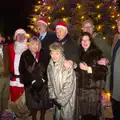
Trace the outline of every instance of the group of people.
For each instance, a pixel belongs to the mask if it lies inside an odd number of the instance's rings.
[[[4,38],[0,35],[0,111],[3,111],[8,108],[8,99],[11,99],[11,102],[15,103],[20,99],[22,95],[25,95],[25,104],[29,111],[32,116],[32,120],[37,120],[36,116],[39,109],[41,113],[40,120],[45,120],[45,114],[48,109],[53,108],[53,120],[100,120],[101,112],[101,93],[104,86],[103,84],[106,82],[106,88],[110,88],[111,95],[112,101],[114,120],[120,120],[119,109],[120,109],[119,86],[119,68],[118,64],[119,60],[119,34],[116,35],[113,44],[113,49],[103,38],[102,33],[98,33],[93,29],[95,28],[93,22],[90,20],[85,20],[82,24],[82,32],[78,40],[80,42],[75,42],[71,37],[68,31],[67,25],[62,21],[58,22],[55,28],[55,32],[49,31],[47,30],[48,26],[48,21],[44,18],[40,18],[37,22],[38,35],[33,36],[27,41],[26,31],[21,28],[15,31],[14,38],[14,43],[7,44],[3,44]],[[120,32],[120,19],[116,20],[118,28],[118,32]]]

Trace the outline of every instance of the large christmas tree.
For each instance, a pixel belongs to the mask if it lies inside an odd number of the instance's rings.
[[[36,5],[34,5],[34,9],[33,13],[30,17],[30,25],[27,27],[30,27],[33,31],[37,31],[35,25],[37,19],[39,19],[39,17],[46,17],[50,22],[50,28],[54,28],[55,25],[58,20],[63,19],[68,25],[70,31],[75,35],[81,30],[81,23],[86,19],[90,18],[94,21],[96,29],[96,30],[101,31],[108,35],[115,32],[116,27],[115,23],[115,19],[120,16],[120,14],[118,8],[118,1],[116,0],[41,0],[43,1],[38,1]]]

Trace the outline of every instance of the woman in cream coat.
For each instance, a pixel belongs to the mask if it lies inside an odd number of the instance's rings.
[[[54,120],[73,120],[74,110],[75,103],[76,81],[76,76],[74,70],[72,68],[66,69],[64,66],[65,59],[63,53],[63,48],[58,44],[60,43],[54,43],[50,45],[50,52],[51,58],[50,62],[48,66],[47,72],[48,76],[48,82],[49,96],[52,100],[55,105],[54,110]]]

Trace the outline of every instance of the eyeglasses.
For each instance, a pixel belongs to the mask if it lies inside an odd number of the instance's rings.
[[[90,26],[85,26],[87,27],[82,27],[86,29],[87,28],[89,29],[94,27]]]

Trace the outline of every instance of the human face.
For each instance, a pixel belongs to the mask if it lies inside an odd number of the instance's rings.
[[[61,40],[67,35],[67,31],[65,29],[61,28],[56,28],[56,34],[58,39]]]
[[[117,26],[119,34],[120,32],[120,19],[118,22],[117,20]]]
[[[50,53],[51,57],[54,62],[58,62],[62,57],[62,55],[60,51],[51,51]]]
[[[87,32],[91,34],[93,34],[94,28],[93,24],[92,26],[91,23],[87,22],[89,23],[85,23],[83,26],[83,32]]]
[[[26,38],[24,34],[17,34],[16,39],[16,41],[21,42],[19,43],[23,42]]]
[[[37,41],[30,41],[29,46],[29,50],[30,48],[31,52],[35,53],[39,51],[40,49],[40,43]]]
[[[81,46],[82,44],[82,46],[85,50],[89,48],[91,43],[90,40],[89,36],[86,35],[82,37]]]
[[[46,33],[47,29],[47,26],[43,23],[39,22],[37,25],[38,32],[41,34],[42,34]]]

